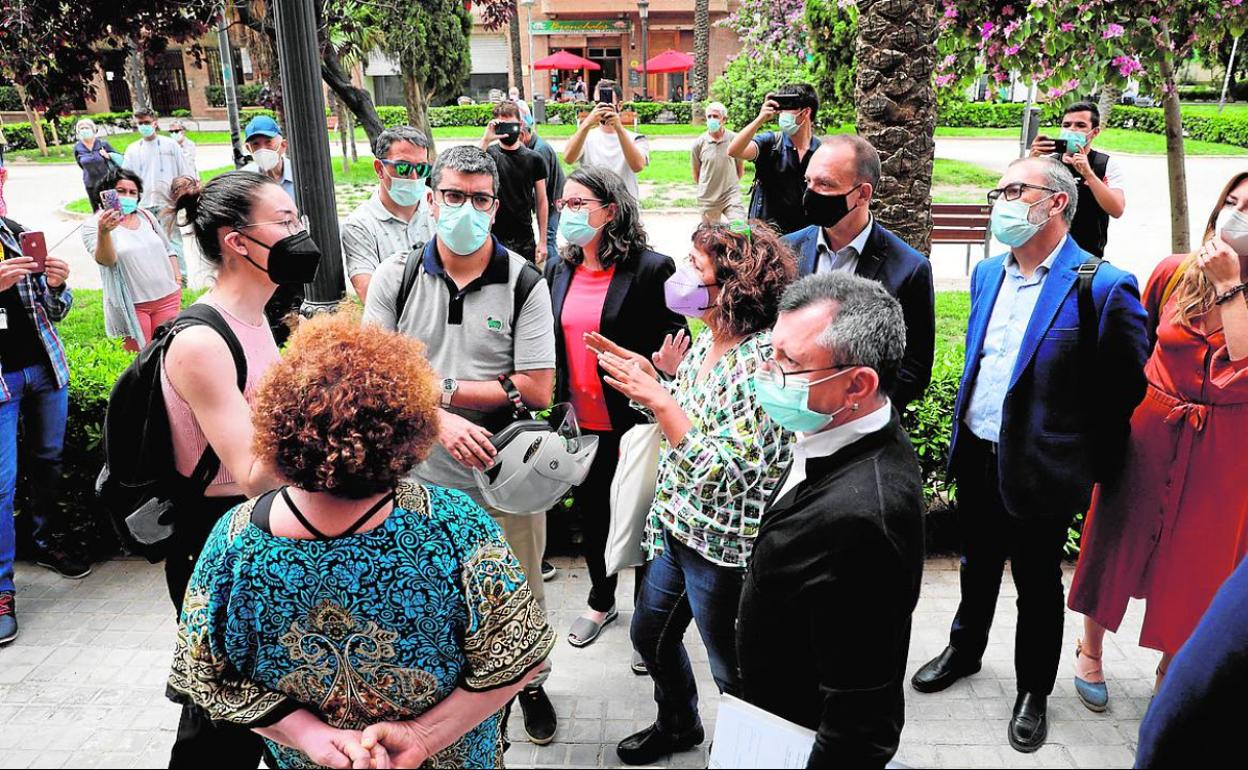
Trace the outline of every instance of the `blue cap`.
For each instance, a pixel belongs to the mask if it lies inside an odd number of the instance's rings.
[[[281,132],[276,122],[273,118],[263,115],[253,118],[247,125],[245,131],[245,140],[249,140],[257,135],[272,137],[280,136]]]

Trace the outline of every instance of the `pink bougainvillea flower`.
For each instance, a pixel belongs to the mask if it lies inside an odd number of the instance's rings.
[[[993,31],[995,28],[995,23],[988,21],[982,24],[980,29],[981,35],[981,39],[986,39],[991,36]]]
[[[1125,32],[1125,28],[1121,25],[1114,23],[1109,23],[1103,33],[1103,39],[1111,39],[1121,37]]]
[[[1007,56],[1013,56],[1017,55],[1021,47],[1017,45],[1007,46],[1004,50],[1004,54]]]
[[[1060,31],[1065,32],[1070,32],[1075,29],[1075,25],[1073,23],[1065,22],[1059,25]]]

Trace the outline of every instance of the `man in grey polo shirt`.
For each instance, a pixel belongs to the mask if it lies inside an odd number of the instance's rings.
[[[430,194],[426,182],[430,172],[428,138],[412,126],[400,126],[383,131],[373,143],[374,169],[380,182],[372,197],[354,210],[342,226],[341,233],[347,274],[361,301],[366,301],[369,284],[378,266],[384,259],[400,252],[407,252],[428,242],[432,236],[432,222],[430,216]]]
[[[553,315],[549,291],[540,274],[516,313],[517,285],[523,270],[537,271],[526,259],[506,249],[490,233],[498,205],[498,169],[490,155],[478,147],[458,146],[442,152],[432,171],[434,235],[421,253],[399,253],[381,262],[369,286],[364,321],[417,338],[424,343],[429,361],[443,379],[441,425],[438,444],[415,472],[419,482],[463,490],[495,518],[524,569],[531,590],[544,610],[546,605],[540,567],[546,536],[545,512],[523,515],[506,514],[486,507],[471,470],[488,468],[495,452],[488,438],[510,421],[511,405],[501,378],[509,378],[530,410],[550,406],[556,362]],[[542,687],[543,675],[519,695],[528,738],[541,746],[552,741],[557,726],[554,710]],[[422,260],[406,297],[400,297],[408,259]]]

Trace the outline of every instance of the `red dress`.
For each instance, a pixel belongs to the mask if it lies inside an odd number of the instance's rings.
[[[1148,393],[1132,417],[1130,444],[1122,477],[1097,489],[1083,529],[1082,547],[1068,606],[1116,632],[1131,597],[1147,600],[1140,645],[1173,654],[1186,642],[1217,591],[1248,551],[1248,360],[1230,361],[1223,330],[1206,333],[1173,323],[1175,299],[1158,308],[1164,288],[1185,255],[1175,255],[1162,262],[1153,273],[1143,297],[1151,318],[1158,318],[1156,346],[1146,366]]]

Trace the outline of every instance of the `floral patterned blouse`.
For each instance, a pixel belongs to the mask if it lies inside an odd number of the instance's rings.
[[[710,329],[701,332],[668,387],[693,426],[679,444],[672,447],[665,436],[661,439],[656,492],[642,546],[651,560],[662,553],[664,531],[715,564],[739,568],[747,567],[765,506],[778,485],[791,458],[793,435],[771,420],[755,397],[753,375],[770,354],[770,332],[759,332],[725,352],[705,379],[697,377],[714,342]]]
[[[339,729],[360,729],[380,721],[414,719],[461,687],[481,691],[513,684],[548,656],[555,638],[498,526],[467,495],[442,488],[401,484],[396,491],[396,509],[382,524],[367,532],[322,541],[290,539],[270,534],[253,519],[253,511],[272,497],[264,496],[235,508],[217,523],[192,577],[182,613],[169,686],[171,697],[201,706],[215,720],[253,726],[269,725],[296,709],[305,706]],[[502,765],[501,712],[490,717],[430,760],[430,767],[496,767]],[[308,757],[292,748],[266,742],[277,767],[311,767]]]

